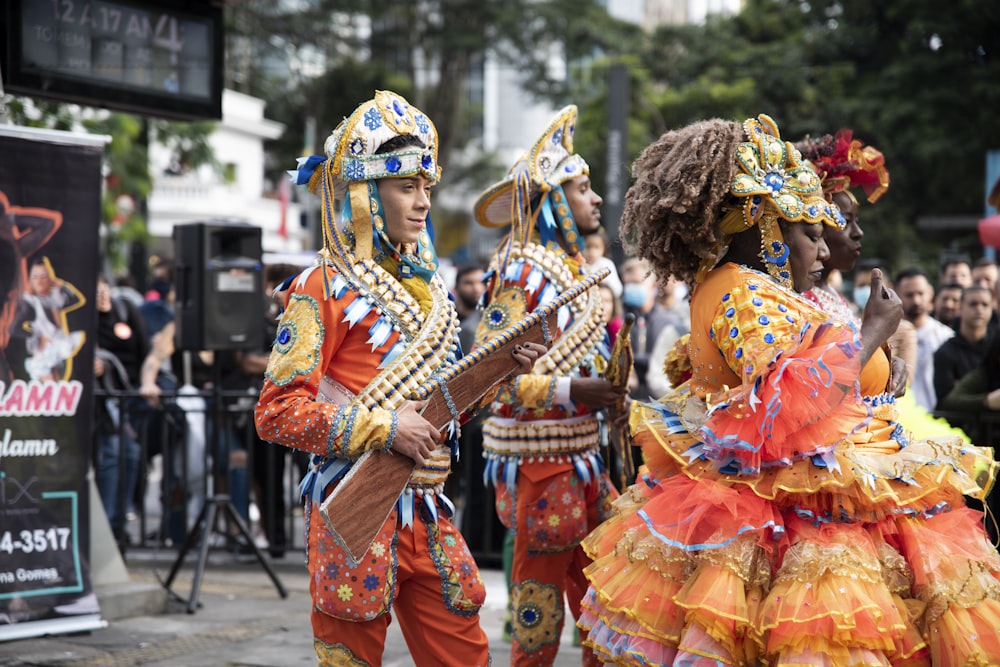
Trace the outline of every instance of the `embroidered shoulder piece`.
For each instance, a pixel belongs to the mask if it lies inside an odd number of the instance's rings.
[[[320,359],[320,353],[324,338],[324,328],[317,301],[309,295],[296,293],[291,296],[274,343],[274,352],[265,374],[276,386],[286,386],[298,376],[307,376],[314,370]]]

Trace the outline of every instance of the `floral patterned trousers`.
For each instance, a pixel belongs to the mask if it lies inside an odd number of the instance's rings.
[[[415,667],[487,667],[490,663],[487,636],[481,627],[478,611],[485,598],[485,590],[475,562],[459,531],[442,515],[436,522],[420,511],[410,527],[398,527],[397,513],[394,509],[369,552],[355,565],[343,558],[342,550],[329,541],[329,532],[318,512],[309,512],[309,547],[314,641],[319,667],[376,667],[382,664],[386,633],[395,612]]]
[[[589,585],[582,571],[590,562],[579,542],[597,526],[614,491],[605,475],[586,483],[582,482],[573,470],[545,464],[521,465],[514,490],[498,483],[497,508],[503,522],[510,527],[517,525],[511,579],[512,639],[511,667],[545,667],[553,664],[559,647],[567,604],[574,619],[580,616],[580,602]],[[602,664],[590,648],[584,647],[582,664],[586,667],[598,667]]]

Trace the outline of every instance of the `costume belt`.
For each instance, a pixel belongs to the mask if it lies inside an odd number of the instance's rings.
[[[495,487],[501,479],[508,486],[515,485],[520,466],[545,461],[571,464],[580,480],[586,484],[599,480],[605,468],[598,446],[600,425],[596,416],[592,414],[563,420],[518,421],[507,418],[492,417],[485,422],[483,430],[483,440],[486,462],[483,475],[484,484],[492,483]]]
[[[483,425],[483,446],[488,456],[509,457],[513,456],[526,458],[539,457],[556,457],[596,450],[599,442],[599,421],[594,413],[568,419],[550,420],[520,421],[510,418],[490,417]]]

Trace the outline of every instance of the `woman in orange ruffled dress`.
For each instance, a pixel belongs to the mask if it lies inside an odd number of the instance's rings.
[[[798,294],[814,286],[829,252],[823,238],[823,225],[837,225],[842,217],[824,198],[818,177],[765,115],[741,124],[719,120],[703,121],[663,135],[638,158],[621,225],[623,240],[634,253],[650,261],[660,279],[673,274],[692,285],[688,378],[655,404],[637,407],[632,414],[634,441],[643,448],[645,464],[638,481],[616,501],[616,512],[583,543],[594,562],[586,571],[590,584],[580,625],[589,631],[587,642],[609,663],[623,665],[762,665],[792,667],[811,665],[1000,665],[1000,557],[987,540],[978,513],[965,506],[963,495],[983,497],[992,481],[992,452],[954,439],[919,440],[908,435],[877,400],[864,400],[887,391],[890,364],[881,347],[901,319],[900,299],[873,273],[873,293],[858,324],[832,317]]]

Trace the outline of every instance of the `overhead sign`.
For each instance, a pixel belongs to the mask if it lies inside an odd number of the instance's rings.
[[[206,2],[118,0],[8,0],[6,4],[6,39],[3,78],[4,86],[11,92],[75,102],[90,106],[114,108],[136,113],[182,119],[221,119],[223,60],[223,21],[221,3]]]

